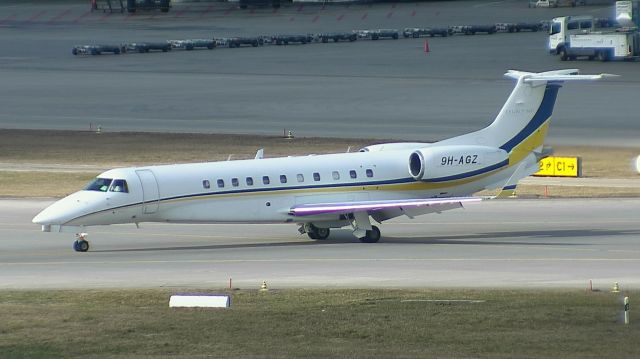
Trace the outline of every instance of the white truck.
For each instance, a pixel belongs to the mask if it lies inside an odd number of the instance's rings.
[[[596,59],[603,61],[618,59],[630,60],[640,56],[640,35],[635,27],[618,28],[614,30],[596,31],[594,27],[594,19],[589,16],[567,16],[554,18],[549,28],[549,38],[548,49],[551,54],[558,55],[562,61],[573,60],[579,57],[585,57],[591,60]]]

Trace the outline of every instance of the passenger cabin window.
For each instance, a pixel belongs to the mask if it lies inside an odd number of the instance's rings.
[[[129,193],[127,183],[125,180],[121,179],[114,179],[111,184],[109,191],[112,192]]]
[[[239,186],[239,182],[238,178],[232,178],[231,181],[233,187],[237,187]]]
[[[253,178],[251,177],[246,177],[246,183],[248,186],[252,186],[254,183]]]
[[[110,185],[112,181],[112,179],[102,178],[97,178],[94,180],[85,187],[85,190],[94,191],[106,192],[108,190]]]
[[[208,189],[210,188],[210,181],[208,180],[203,180],[202,182],[203,188]]]
[[[304,178],[303,174],[297,174],[297,181],[300,182],[304,182]]]
[[[335,180],[339,180],[340,178],[339,172],[337,171],[333,171],[332,174],[332,178]]]
[[[224,188],[224,180],[222,179],[218,179],[217,182],[217,186],[220,188]]]
[[[350,177],[350,178],[355,179],[357,178],[357,174],[355,170],[351,170],[349,171]]]
[[[263,176],[262,181],[263,179],[263,184],[267,185],[270,184],[270,180],[268,176]]]
[[[578,29],[579,24],[576,20],[575,22],[569,22],[567,25],[567,29],[569,30],[573,30]]]
[[[316,172],[314,173],[313,174],[314,181],[320,181],[321,177],[320,179],[320,174]]]
[[[280,182],[284,184],[285,183],[287,183],[287,179],[286,175],[280,175]]]
[[[366,169],[366,176],[369,178],[373,177],[373,170],[371,169]]]

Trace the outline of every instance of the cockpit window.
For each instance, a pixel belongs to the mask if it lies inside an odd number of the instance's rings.
[[[125,180],[119,179],[114,179],[111,184],[111,186],[109,190],[111,192],[115,192],[128,193],[128,188],[127,183]]]
[[[94,191],[106,192],[108,190],[110,185],[112,181],[112,179],[104,178],[96,178],[95,180],[88,184],[85,188],[85,190]]]

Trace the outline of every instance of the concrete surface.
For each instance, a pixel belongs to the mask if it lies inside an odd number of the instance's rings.
[[[133,225],[88,228],[92,251],[78,254],[71,249],[73,233],[43,233],[29,221],[41,209],[51,202],[46,200],[0,200],[0,288],[24,289],[29,288],[224,287],[232,277],[235,288],[258,288],[264,279],[273,288],[298,287],[471,287],[504,288],[508,287],[585,288],[591,279],[595,288],[606,289],[616,281],[624,288],[640,288],[640,248],[637,210],[640,199],[578,199],[572,200],[496,200],[470,205],[465,209],[418,217],[414,220],[398,218],[380,226],[384,238],[377,244],[361,244],[346,230],[334,231],[328,241],[313,241],[297,233],[295,225],[186,225],[142,224],[138,231]]]

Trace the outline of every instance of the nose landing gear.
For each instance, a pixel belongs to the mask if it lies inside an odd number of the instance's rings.
[[[77,233],[76,236],[76,241],[74,241],[73,245],[73,249],[78,252],[87,252],[89,249],[89,243],[86,239],[87,233]]]

